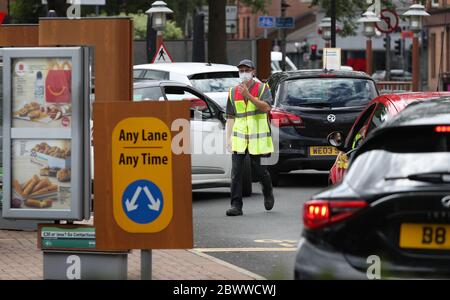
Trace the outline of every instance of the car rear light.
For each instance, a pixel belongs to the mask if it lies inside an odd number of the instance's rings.
[[[439,125],[441,126],[436,126],[435,128],[435,132],[440,133],[449,133],[450,131],[450,126],[446,125]]]
[[[294,114],[289,113],[279,109],[274,109],[269,113],[269,117],[272,122],[273,120],[273,124],[278,127],[295,126],[300,126],[304,124],[302,119],[298,116]]]
[[[327,225],[344,220],[352,215],[357,211],[368,205],[364,200],[338,201],[313,200],[305,203],[304,208],[303,216],[304,226],[309,229],[314,229],[326,226]]]

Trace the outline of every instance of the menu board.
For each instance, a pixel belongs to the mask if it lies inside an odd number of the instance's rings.
[[[16,209],[26,208],[31,209],[70,209],[71,205],[71,144],[70,140],[13,140],[12,145],[12,193],[11,208]]]
[[[70,58],[21,58],[12,60],[12,127],[19,128],[35,127],[50,128],[69,128],[71,124],[72,114],[72,63]]]
[[[83,47],[44,47],[42,48],[3,48],[4,75],[3,102],[3,125],[4,129],[3,142],[5,155],[3,163],[5,183],[3,194],[4,198],[2,216],[9,219],[80,220],[89,215],[90,186],[89,181],[89,158],[85,155],[89,139],[87,122],[89,114],[88,96],[89,94],[88,53]]]

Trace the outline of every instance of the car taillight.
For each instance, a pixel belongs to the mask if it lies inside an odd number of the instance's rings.
[[[313,200],[305,203],[304,208],[303,216],[304,226],[309,229],[314,229],[318,228],[323,227],[332,223],[341,221],[349,217],[357,211],[363,207],[368,206],[366,202],[362,200],[340,201]]]
[[[274,109],[269,113],[269,117],[273,124],[278,127],[293,126],[299,126],[303,125],[303,120],[298,116],[294,114],[289,113],[279,109]]]
[[[450,133],[450,126],[446,125],[445,126],[443,125],[439,125],[441,126],[436,126],[435,128],[435,132],[440,133]]]

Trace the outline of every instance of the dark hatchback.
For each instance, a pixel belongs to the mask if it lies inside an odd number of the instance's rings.
[[[274,185],[278,184],[279,173],[302,169],[329,170],[335,161],[338,152],[334,147],[330,147],[327,140],[328,135],[336,130],[347,134],[356,119],[370,101],[379,95],[374,80],[363,72],[349,71],[303,70],[305,71],[282,72],[272,75],[268,81],[274,100],[274,105],[270,115],[275,141],[278,133],[279,157],[278,163],[269,168]]]
[[[295,279],[319,279],[323,278],[344,279],[373,279],[377,273],[382,279],[403,278],[450,278],[450,98],[413,103],[402,112],[372,132],[354,154],[347,174],[341,183],[318,194],[304,204],[303,218],[304,224],[303,238],[300,244],[295,267]]]

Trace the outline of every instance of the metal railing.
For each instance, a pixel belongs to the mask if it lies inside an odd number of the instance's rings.
[[[411,92],[412,90],[412,82],[406,81],[380,81],[376,83],[380,93],[394,93],[407,92]]]

